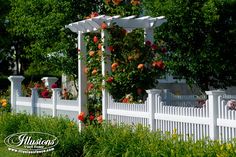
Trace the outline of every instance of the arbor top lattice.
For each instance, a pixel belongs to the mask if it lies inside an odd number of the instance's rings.
[[[115,16],[111,16],[101,15],[96,17],[95,17],[72,23],[71,23],[68,25],[66,25],[66,28],[68,28],[73,32],[77,33],[80,32],[85,33],[90,32],[94,32],[98,31],[101,27],[101,25],[104,21],[106,23],[108,27],[112,24],[114,23],[123,28],[129,31],[132,31],[133,29],[140,28],[152,28],[160,26],[163,23],[167,21],[164,16],[154,17],[147,16],[139,17],[137,18],[136,16],[120,17],[119,15]]]

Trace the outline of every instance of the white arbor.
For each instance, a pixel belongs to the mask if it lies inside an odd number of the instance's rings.
[[[119,16],[111,16],[101,15],[96,17],[72,23],[65,27],[78,34],[78,49],[80,57],[78,64],[78,83],[79,91],[78,96],[79,106],[80,112],[86,112],[87,98],[85,92],[87,83],[87,79],[85,74],[83,74],[83,70],[85,67],[83,60],[86,55],[86,46],[84,42],[84,33],[93,32],[101,32],[101,36],[103,43],[102,52],[102,64],[101,62],[102,70],[102,74],[104,77],[106,73],[110,71],[111,63],[109,58],[104,56],[109,53],[107,46],[107,38],[108,38],[106,30],[101,29],[101,24],[106,22],[107,27],[111,26],[114,23],[130,32],[131,31],[137,28],[140,28],[144,30],[144,35],[145,41],[150,41],[153,43],[154,39],[153,35],[154,31],[154,28],[159,26],[167,21],[164,16],[156,17],[145,16],[136,18],[136,16],[121,17]],[[108,93],[106,89],[102,89],[102,101],[103,115],[103,119],[107,119],[105,112],[107,111],[105,109],[108,102]],[[103,85],[105,85],[105,81],[103,81]]]

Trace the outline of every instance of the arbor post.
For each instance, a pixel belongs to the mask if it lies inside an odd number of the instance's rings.
[[[80,31],[78,31],[78,103],[79,109],[78,113],[85,112],[83,113],[87,114],[87,96],[85,90],[86,92],[87,84],[87,77],[83,72],[85,68],[86,52],[86,46],[84,40],[84,36],[82,32]],[[83,123],[81,122],[79,122],[79,128],[80,132],[83,126]]]

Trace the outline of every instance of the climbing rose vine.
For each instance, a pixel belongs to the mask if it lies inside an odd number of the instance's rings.
[[[88,51],[86,63],[87,65],[84,71],[88,78],[87,90],[86,91],[92,99],[100,100],[102,87],[103,88],[107,88],[113,97],[116,101],[127,102],[132,102],[136,101],[143,102],[146,97],[146,89],[154,88],[157,83],[157,78],[161,76],[165,73],[165,61],[167,57],[165,43],[162,41],[156,43],[152,43],[149,41],[144,42],[143,36],[144,36],[143,32],[138,29],[128,32],[124,29],[116,25],[115,24],[108,28],[106,24],[102,23],[103,30],[109,32],[109,38],[107,50],[109,50],[109,55],[104,57],[111,57],[111,72],[107,73],[105,78],[102,77],[101,72],[101,59],[103,43],[101,42],[101,38],[99,34],[91,34],[86,37]],[[106,87],[103,87],[101,83],[104,78],[106,82]]]

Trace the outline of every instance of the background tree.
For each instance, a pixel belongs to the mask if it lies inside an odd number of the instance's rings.
[[[10,0],[11,9],[9,16],[9,23],[10,25],[8,30],[11,34],[16,36],[18,40],[19,38],[22,42],[16,41],[17,45],[16,48],[20,47],[20,58],[25,61],[21,63],[25,65],[24,74],[45,74],[49,75],[51,74],[58,75],[62,73],[76,77],[75,74],[77,74],[77,52],[75,42],[76,35],[71,33],[69,30],[64,28],[66,24],[76,21],[80,18],[81,19],[93,11],[97,9],[98,3],[101,1],[95,0],[88,2],[84,0],[80,1],[66,0],[50,0],[52,1],[44,0],[34,0],[30,1],[18,0]]]
[[[169,43],[168,44],[171,51],[168,64],[169,70],[172,74],[180,76],[186,79],[189,84],[196,84],[203,90],[207,90],[211,87],[216,88],[223,88],[234,85],[236,84],[235,79],[236,81],[235,65],[236,53],[235,49],[236,45],[236,0],[231,0],[227,1],[221,0],[211,1],[213,0],[189,0],[185,1],[179,0],[144,0],[145,14],[154,16],[165,15],[169,23],[164,24],[157,32],[158,38],[162,38]]]
[[[10,10],[10,2],[7,0],[0,0],[0,36],[0,75],[6,74],[10,74],[11,72],[11,70],[10,70],[13,65],[13,60],[12,56],[13,52],[11,49],[11,37],[9,33],[8,33],[6,29],[8,21],[7,21],[6,17]]]

